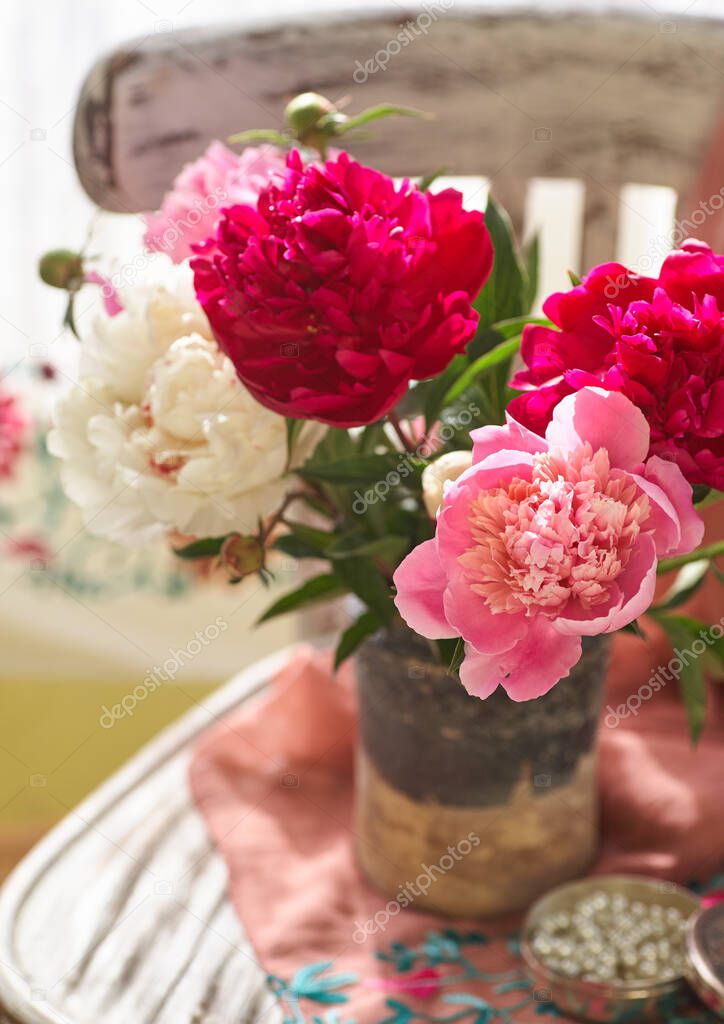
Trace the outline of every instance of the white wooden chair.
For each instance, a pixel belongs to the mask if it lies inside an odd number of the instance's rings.
[[[276,123],[289,96],[313,87],[336,99],[349,93],[353,110],[388,99],[436,112],[435,123],[388,121],[352,148],[359,158],[396,175],[422,174],[444,167],[474,205],[482,205],[489,185],[523,232],[542,231],[542,294],[566,285],[566,268],[581,270],[614,256],[649,271],[662,260],[675,217],[691,222],[691,234],[717,239],[724,149],[719,125],[723,23],[689,16],[659,20],[650,7],[634,0],[629,7],[591,15],[564,8],[541,12],[432,4],[391,12],[389,3],[356,16],[317,17],[308,8],[301,23],[160,35],[119,49],[92,68],[80,98],[74,129],[78,173],[88,194],[105,209],[127,214],[156,206],[175,172],[212,140],[237,130]],[[284,654],[255,667],[151,745],[44,840],[11,877],[0,898],[0,998],[9,1019],[29,1024],[202,1024],[274,1020],[263,974],[225,895],[225,870],[189,800],[184,777],[192,743],[212,717],[228,711],[263,685]],[[405,18],[419,30],[406,45],[392,45]],[[354,74],[370,60],[388,64],[385,69]],[[710,214],[695,215],[700,200],[707,201]]]

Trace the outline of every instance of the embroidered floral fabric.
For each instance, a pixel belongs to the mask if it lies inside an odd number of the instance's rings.
[[[64,494],[60,478],[60,462],[49,454],[47,447],[47,403],[58,388],[51,382],[24,378],[12,397],[22,416],[23,430],[7,472],[0,471],[0,577],[8,583],[24,573],[26,583],[35,589],[61,587],[72,595],[88,598],[115,597],[144,591],[170,598],[184,596],[193,586],[193,577],[162,542],[149,549],[131,549],[93,536],[85,529],[81,512]]]
[[[523,972],[516,934],[495,937],[484,930],[462,931],[446,928],[428,933],[417,946],[392,941],[387,949],[374,952],[375,959],[393,967],[394,975],[380,979],[373,961],[369,977],[352,973],[336,973],[331,962],[313,963],[300,968],[289,981],[270,974],[267,982],[280,1001],[284,1015],[284,1024],[354,1024],[345,1009],[354,999],[355,990],[373,989],[387,993],[384,1003],[386,1013],[378,1024],[454,1024],[459,1021],[468,1024],[522,1024],[544,1018],[567,1019],[550,1000],[550,993],[544,989],[535,989]],[[717,1019],[691,995],[661,999],[659,1008],[661,1024],[714,1024]],[[488,970],[490,963],[500,966],[501,960],[509,964],[507,969]],[[715,886],[724,882],[723,876],[710,883]]]

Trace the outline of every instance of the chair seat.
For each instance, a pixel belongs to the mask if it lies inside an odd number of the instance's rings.
[[[258,694],[289,655],[284,650],[252,666],[162,734],[66,818],[15,870],[0,893],[0,1007],[0,1023],[41,1024],[189,1024],[232,1021],[251,1024],[263,1015],[269,1024],[279,1019],[265,977],[227,895],[226,866],[211,845],[202,820],[191,801],[186,772],[195,740],[211,722]]]

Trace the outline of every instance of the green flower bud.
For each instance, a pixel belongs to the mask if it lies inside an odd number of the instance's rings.
[[[258,538],[251,536],[243,536],[237,533],[232,533],[225,539],[220,552],[220,562],[227,572],[231,581],[238,581],[261,570],[264,565],[264,549]]]
[[[56,249],[45,253],[38,262],[39,274],[44,283],[50,286],[70,291],[79,287],[83,280],[83,264],[81,254],[65,249]]]
[[[318,129],[319,122],[328,115],[335,113],[336,109],[333,103],[319,94],[308,92],[299,95],[292,99],[285,109],[284,114],[285,121],[296,138],[305,145],[317,145],[320,138],[327,139],[333,132]]]

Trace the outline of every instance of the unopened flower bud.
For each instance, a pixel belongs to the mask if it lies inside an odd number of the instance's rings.
[[[336,108],[331,101],[316,93],[307,92],[299,95],[292,99],[285,109],[284,114],[285,121],[296,138],[303,144],[315,146],[319,144],[320,139],[328,139],[334,132],[333,126],[318,128],[320,120],[336,112]]]
[[[47,285],[65,290],[73,290],[81,285],[83,278],[83,265],[81,255],[71,250],[63,249],[56,249],[46,253],[41,257],[38,267],[40,277]]]
[[[422,484],[423,498],[426,509],[431,518],[435,518],[442,502],[446,483],[456,480],[472,463],[472,451],[453,451],[443,455],[425,468],[422,475]]]
[[[238,581],[261,570],[264,564],[264,549],[258,538],[251,536],[243,536],[237,533],[232,533],[225,539],[220,552],[220,563],[227,572],[231,580]]]

